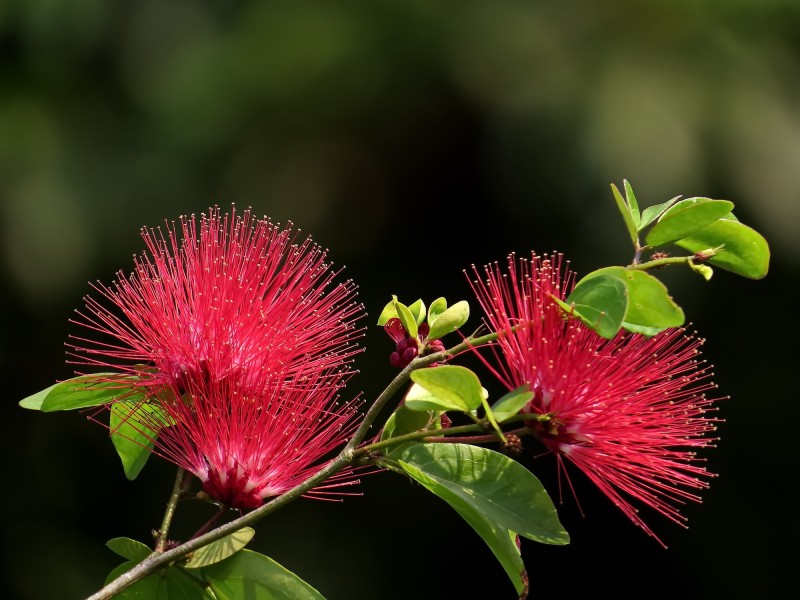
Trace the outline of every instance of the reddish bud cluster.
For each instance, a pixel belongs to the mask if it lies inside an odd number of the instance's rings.
[[[403,368],[418,356],[439,352],[445,349],[443,343],[439,340],[426,341],[430,330],[429,325],[422,323],[418,328],[418,336],[412,338],[408,333],[399,318],[390,318],[384,326],[386,332],[396,344],[396,350],[390,354],[390,364],[396,368]]]

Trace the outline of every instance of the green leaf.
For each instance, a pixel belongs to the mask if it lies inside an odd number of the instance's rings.
[[[440,297],[432,302],[428,310],[428,325],[430,326],[447,308],[447,302],[444,297]]]
[[[117,402],[111,407],[109,427],[111,434],[111,440],[122,462],[126,477],[130,480],[134,480],[142,470],[150,456],[159,433],[152,428],[153,423],[166,423],[165,412],[155,404],[126,402]]]
[[[396,296],[392,296],[394,305],[397,315],[406,331],[411,338],[416,338],[418,334],[418,328],[416,318],[411,312],[408,307],[398,301]]]
[[[723,200],[713,200],[706,198],[691,198],[680,201],[665,211],[646,235],[646,244],[653,247],[661,246],[686,237],[716,221],[732,210],[733,203]]]
[[[651,327],[643,326],[625,322],[623,322],[622,327],[626,330],[632,333],[637,333],[649,337],[651,337],[665,330],[666,328]]]
[[[454,331],[464,325],[468,319],[470,312],[468,301],[459,301],[439,314],[430,324],[430,330],[428,336],[428,340],[434,340],[439,339],[445,335]]]
[[[586,275],[582,281],[590,281],[597,277],[615,277],[624,283],[627,289],[628,301],[627,308],[623,320],[625,328],[629,330],[631,326],[645,328],[659,331],[669,327],[676,327],[682,325],[685,319],[683,311],[671,298],[666,287],[661,281],[644,271],[627,269],[620,266],[601,268]],[[643,329],[636,332],[642,333]]]
[[[167,593],[169,600],[197,600],[213,598],[203,583],[179,567],[173,566],[162,572],[162,576],[166,584],[167,589]]]
[[[543,543],[561,545],[569,543],[569,536],[559,522],[555,507],[540,481],[527,469],[503,454],[471,444],[416,444],[406,447],[397,457],[400,469],[452,506],[462,511],[478,514],[508,531],[515,531],[525,537]]]
[[[426,312],[425,304],[419,299],[409,306],[409,310],[414,317],[417,325],[421,324],[425,320]]]
[[[231,556],[245,547],[253,537],[256,531],[249,527],[244,527],[195,551],[191,557],[183,566],[187,568],[201,568],[221,561]]]
[[[611,188],[619,210],[622,215],[631,240],[635,247],[638,245],[638,239],[636,226],[634,222],[632,211],[619,191],[615,184],[611,183]]]
[[[624,179],[623,184],[625,191],[625,195],[626,203],[630,209],[631,214],[634,225],[638,228],[641,218],[638,203],[632,188],[628,180]]]
[[[377,323],[378,326],[382,326],[386,324],[390,319],[394,318],[398,318],[397,311],[395,307],[394,300],[387,303],[382,310],[379,316]]]
[[[626,284],[616,276],[601,275],[597,276],[591,274],[579,281],[565,302],[559,302],[561,306],[573,307],[575,315],[604,338],[610,339],[614,337],[620,328],[628,307],[628,293]]]
[[[447,405],[453,408],[440,410],[459,410],[465,412],[476,409],[480,406],[484,398],[483,389],[477,376],[467,368],[453,365],[444,365],[435,368],[421,369],[412,372],[410,376],[413,381],[432,394],[440,404]],[[406,397],[406,406],[410,407]],[[428,408],[421,410],[432,410]]]
[[[154,573],[135,583],[118,594],[114,596],[115,599],[126,600],[170,600],[166,582],[158,573]],[[137,565],[140,561],[130,561],[122,564],[111,571],[107,577],[104,585],[108,584],[130,570]]]
[[[687,237],[675,242],[675,244],[691,252],[698,252],[723,245],[722,250],[707,261],[713,265],[751,279],[761,279],[767,274],[769,268],[770,254],[768,243],[759,233],[737,221],[726,218],[720,219]]]
[[[703,264],[697,264],[690,260],[689,262],[689,266],[693,271],[701,276],[707,281],[711,279],[713,275],[713,269],[707,265]]]
[[[316,590],[297,576],[266,556],[247,550],[242,550],[225,560],[202,569],[201,573],[219,600],[324,600],[323,596]]]
[[[487,545],[500,563],[514,586],[519,597],[523,597],[528,587],[526,570],[516,543],[516,534],[512,532],[474,510],[467,510],[460,506],[450,504],[452,508],[477,532]]]
[[[491,410],[495,418],[498,422],[502,422],[518,413],[532,399],[534,395],[526,384],[508,392],[492,405]]]
[[[383,441],[425,429],[441,429],[441,422],[437,412],[415,411],[410,409],[402,403],[390,416],[387,420],[381,433],[380,441]],[[382,450],[386,455],[391,456],[406,445],[400,444]],[[418,387],[415,383],[413,387]]]
[[[149,556],[152,552],[151,548],[140,542],[129,538],[121,537],[110,539],[105,545],[118,555],[131,561],[140,562]]]
[[[681,198],[681,196],[676,196],[666,202],[646,208],[642,213],[640,222],[638,226],[638,230],[641,231],[662,215],[662,214]]]
[[[65,410],[72,410],[97,406],[109,403],[123,396],[143,398],[143,392],[132,385],[133,377],[114,373],[99,373],[76,377],[58,383],[20,401],[20,406],[33,410],[40,410],[44,412],[51,412]],[[118,380],[113,382],[97,381],[99,377],[106,378],[112,377]]]

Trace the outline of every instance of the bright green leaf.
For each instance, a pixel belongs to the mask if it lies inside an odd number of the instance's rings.
[[[641,220],[638,226],[639,231],[643,230],[647,226],[657,219],[676,202],[682,197],[680,196],[676,196],[668,201],[660,204],[651,206],[643,210],[641,216]]]
[[[31,410],[41,410],[42,403],[46,397],[53,389],[59,385],[58,383],[25,398],[19,402],[19,406]]]
[[[297,576],[266,556],[247,550],[243,550],[224,560],[202,569],[201,573],[219,600],[324,600],[323,596],[316,590]]]
[[[626,284],[616,276],[590,274],[579,281],[564,303],[559,304],[573,307],[575,315],[604,338],[610,339],[614,337],[620,328],[628,307],[628,293]]]
[[[628,297],[628,304],[623,320],[627,330],[631,326],[636,326],[661,330],[682,325],[685,319],[683,311],[671,298],[666,287],[662,282],[645,271],[628,269],[620,266],[601,268],[590,273],[581,281],[589,281],[597,277],[613,277],[619,279],[626,285]]]
[[[381,433],[380,441],[383,441],[425,429],[441,429],[441,422],[437,412],[415,411],[410,409],[402,403],[390,416],[387,420]],[[390,456],[396,452],[405,445],[400,444],[384,449],[385,453]],[[411,387],[420,387],[415,384]]]
[[[390,319],[394,318],[398,318],[397,311],[395,307],[394,300],[387,303],[381,312],[378,319],[377,324],[378,326],[382,326],[386,324]]]
[[[97,373],[99,374],[86,375],[68,379],[23,400],[20,405],[25,403],[24,407],[33,409],[37,403],[43,412],[51,412],[65,410],[72,410],[97,406],[110,403],[121,397],[142,398],[144,393],[131,384],[134,378],[114,373]],[[99,377],[106,378],[116,378],[115,382],[97,381]]]
[[[417,325],[421,324],[424,320],[426,316],[426,308],[424,303],[419,299],[409,306],[409,310],[415,318]]]
[[[121,537],[110,539],[105,545],[118,555],[131,561],[140,562],[152,553],[152,549],[140,542],[129,538]]]
[[[111,434],[111,440],[122,462],[126,477],[130,480],[134,480],[142,470],[150,456],[159,433],[152,428],[153,424],[166,422],[164,411],[154,404],[127,402],[117,402],[111,407],[109,427]]]
[[[615,184],[611,183],[611,188],[619,210],[623,217],[629,235],[634,246],[637,246],[638,242],[637,230],[635,226],[631,209],[628,205]]]
[[[407,447],[397,455],[400,468],[430,491],[461,511],[475,512],[504,529],[514,531],[525,537],[543,543],[561,545],[569,543],[569,536],[560,524],[555,507],[540,481],[526,468],[504,455],[484,448],[465,444],[415,444]]]
[[[713,269],[705,264],[697,264],[690,260],[688,264],[691,269],[696,273],[700,275],[707,281],[711,279],[713,275]]]
[[[408,334],[412,339],[417,337],[418,333],[417,321],[415,317],[411,312],[408,307],[398,301],[395,295],[393,298],[393,303],[399,319]]]
[[[622,328],[632,333],[636,333],[650,337],[651,337],[665,330],[666,328],[651,327],[643,326],[625,322],[622,323]]]
[[[444,297],[440,297],[432,302],[428,310],[428,321],[429,327],[447,308],[447,302]]]
[[[445,335],[454,331],[464,325],[468,319],[470,312],[468,301],[459,301],[439,314],[431,324],[428,336],[428,340],[434,340],[439,339]]]
[[[524,385],[508,392],[492,405],[491,410],[495,418],[498,422],[502,422],[518,413],[534,396],[527,385]]]
[[[411,379],[437,398],[439,402],[451,406],[453,410],[468,411],[476,409],[481,405],[483,398],[483,389],[477,376],[467,368],[453,365],[444,365],[434,368],[416,370],[411,373]],[[408,406],[408,398],[405,402]]]
[[[623,184],[625,191],[626,204],[627,204],[630,210],[634,226],[638,229],[641,220],[639,206],[631,185],[625,178]]]
[[[680,201],[665,211],[645,236],[646,244],[653,247],[661,246],[686,237],[719,219],[732,210],[733,203],[723,200],[713,200],[706,198],[691,198]]]
[[[769,268],[770,254],[768,243],[759,233],[737,221],[725,217],[683,239],[676,241],[675,244],[691,252],[698,252],[723,245],[722,251],[707,261],[713,265],[752,279],[761,279],[767,274]]]
[[[253,537],[256,531],[249,527],[244,527],[195,551],[192,556],[183,566],[187,568],[198,568],[207,566],[221,561],[231,556],[245,547]]]

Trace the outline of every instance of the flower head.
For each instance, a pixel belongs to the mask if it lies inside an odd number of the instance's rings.
[[[185,217],[161,230],[143,229],[142,234],[148,251],[134,258],[134,270],[129,276],[119,272],[113,286],[95,284],[99,298],[88,297],[74,322],[92,331],[92,337],[74,337],[69,346],[74,361],[132,375],[136,383],[161,410],[147,413],[145,427],[159,432],[156,451],[199,477],[210,495],[233,507],[252,508],[264,498],[284,492],[314,471],[318,460],[350,435],[357,412],[353,403],[337,405],[337,393],[353,373],[350,365],[361,333],[354,324],[364,311],[355,301],[355,286],[349,281],[337,284],[325,253],[308,239],[297,244],[291,227],[279,228],[267,220],[254,219],[249,210],[240,215],[212,208],[208,215]]]
[[[565,314],[552,297],[564,300],[574,284],[574,275],[562,263],[561,255],[540,258],[534,254],[530,261],[509,256],[507,274],[496,263],[485,268],[485,278],[471,283],[493,331],[499,332],[494,361],[486,363],[509,390],[526,384],[535,395],[522,411],[537,416],[531,427],[562,467],[564,458],[576,466],[606,494],[630,519],[650,535],[656,536],[639,515],[633,500],[649,506],[680,525],[686,521],[679,508],[686,502],[701,500],[694,490],[706,489],[709,473],[694,450],[711,445],[717,420],[708,416],[714,402],[704,394],[715,387],[710,380],[710,368],[698,359],[700,340],[679,329],[668,330],[650,338],[622,332],[610,341],[602,338],[580,321]]]

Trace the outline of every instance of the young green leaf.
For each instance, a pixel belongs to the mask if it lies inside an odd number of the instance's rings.
[[[484,448],[465,444],[412,444],[397,455],[398,465],[404,472],[460,511],[476,512],[506,530],[514,531],[525,537],[543,543],[561,545],[569,543],[569,536],[559,522],[555,507],[540,481],[526,468],[504,455]]]
[[[447,309],[447,302],[444,297],[440,297],[432,302],[428,310],[428,326],[432,325],[435,320]]]
[[[770,250],[767,241],[756,231],[736,220],[729,219],[727,214],[726,217],[718,220],[686,237],[675,242],[675,244],[691,252],[700,252],[709,248],[723,247],[719,253],[707,261],[713,265],[751,279],[762,279],[767,273],[769,268]]]
[[[626,311],[623,318],[625,328],[629,330],[633,327],[644,327],[659,331],[669,327],[677,327],[684,323],[684,314],[682,310],[672,299],[663,283],[645,271],[627,269],[620,266],[613,266],[600,269],[592,272],[585,276],[582,281],[590,281],[598,277],[613,277],[623,282],[627,290],[628,302]]]
[[[221,561],[241,550],[246,546],[253,537],[256,531],[249,527],[244,527],[195,551],[191,557],[183,566],[192,569],[204,567]]]
[[[127,600],[170,600],[166,582],[159,574],[155,573],[135,583],[115,596],[116,599]],[[139,561],[128,561],[118,566],[110,572],[105,581],[104,585],[107,585],[137,565]]]
[[[691,198],[680,201],[664,212],[653,227],[648,232],[645,239],[647,245],[656,247],[664,245],[686,237],[719,219],[732,210],[733,203],[722,200],[713,200],[706,198]]]
[[[611,188],[619,210],[624,220],[629,235],[634,246],[638,245],[637,229],[635,225],[631,208],[622,196],[615,184],[611,183]]]
[[[393,302],[397,315],[406,331],[412,339],[417,337],[418,333],[418,329],[416,317],[412,313],[408,307],[398,301],[396,296],[393,296]]]
[[[631,185],[627,179],[623,179],[623,183],[625,194],[626,203],[629,207],[634,226],[638,229],[641,220],[639,206]]]
[[[419,299],[408,307],[415,320],[418,325],[422,323],[425,319],[426,313],[426,308],[424,303]]]
[[[428,340],[434,340],[439,339],[445,335],[454,331],[464,325],[468,319],[470,312],[468,301],[459,301],[439,314],[430,324],[430,330],[428,336]]]
[[[319,592],[297,576],[266,556],[247,550],[243,550],[222,561],[201,569],[202,577],[210,586],[218,600],[238,600],[246,598],[248,600],[325,600]]]
[[[591,274],[579,281],[564,303],[559,302],[562,306],[573,307],[575,315],[604,338],[611,339],[616,335],[620,328],[628,307],[629,298],[626,284],[619,277],[601,274],[597,275]]]
[[[681,196],[677,196],[665,202],[657,205],[651,206],[643,210],[641,216],[641,220],[638,226],[638,230],[641,231],[657,219],[668,209],[681,198]]]
[[[458,410],[465,412],[476,409],[481,405],[483,398],[483,389],[477,376],[467,368],[453,365],[443,365],[435,368],[415,370],[410,374],[411,379],[434,397],[439,407],[446,405],[451,408],[434,408],[433,410]],[[420,402],[429,402],[429,398],[423,397]],[[432,410],[431,408],[417,408],[417,410]],[[408,397],[405,403],[408,407]]]
[[[151,427],[156,423],[166,423],[164,411],[157,406],[152,404],[128,402],[117,402],[111,407],[109,427],[111,434],[111,440],[122,462],[126,477],[130,480],[134,480],[144,467],[151,454],[152,449],[158,436],[158,432]]]
[[[380,314],[377,323],[378,326],[382,326],[386,324],[390,319],[399,317],[396,310],[394,300],[391,300],[385,305]],[[394,295],[393,298],[397,298]]]
[[[49,387],[20,401],[19,405],[30,410],[40,410],[44,412],[51,412],[63,410],[72,410],[97,406],[111,402],[122,396],[131,396],[142,397],[141,393],[132,384],[133,378],[115,373],[100,373],[76,377],[60,382]],[[117,378],[116,382],[98,381],[100,377],[105,378]]]
[[[121,537],[110,539],[105,545],[118,555],[129,560],[137,563],[143,560],[152,553],[152,549],[140,542],[129,538]]]
[[[491,410],[495,418],[498,422],[502,422],[518,413],[534,396],[526,384],[508,392],[492,405]]]

